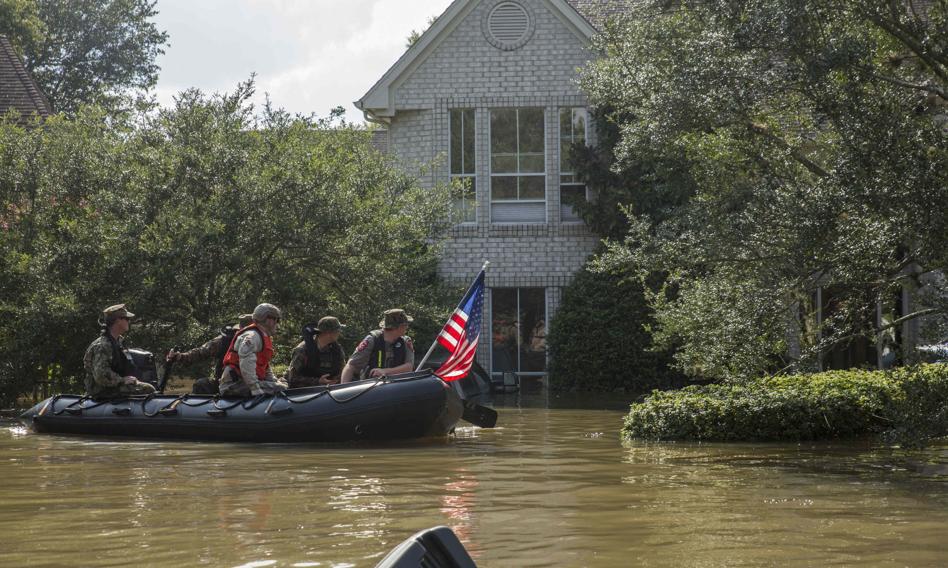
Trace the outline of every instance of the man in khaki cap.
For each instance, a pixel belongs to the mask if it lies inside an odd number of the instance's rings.
[[[322,318],[314,327],[311,323],[303,327],[303,341],[293,350],[291,362],[286,377],[290,388],[335,384],[339,383],[346,356],[344,349],[338,342],[339,336],[345,327],[336,317],[328,316]]]
[[[122,337],[130,328],[130,319],[136,315],[127,310],[125,303],[104,308],[102,317],[103,332],[86,350],[83,361],[86,374],[85,381],[86,395],[97,398],[107,398],[156,393],[154,385],[140,381],[134,376],[135,368],[125,350]]]
[[[253,322],[238,332],[229,346],[223,360],[224,369],[220,378],[220,395],[230,397],[243,397],[275,394],[287,388],[287,384],[274,376],[270,364],[275,353],[272,338],[282,318],[280,309],[270,303],[262,303],[257,306],[252,314]]]
[[[238,323],[221,329],[218,335],[200,346],[185,352],[170,351],[165,359],[169,362],[175,362],[186,365],[199,361],[212,359],[216,362],[212,377],[203,377],[195,381],[192,387],[193,394],[219,394],[219,380],[223,370],[223,359],[233,338],[238,331],[250,325],[253,320],[252,314],[240,314],[238,318]]]
[[[367,335],[359,345],[342,372],[342,383],[350,382],[357,375],[362,379],[391,375],[412,371],[414,363],[414,347],[411,338],[406,335],[409,325],[414,320],[402,309],[390,309],[385,312],[382,320],[379,324],[380,328]]]

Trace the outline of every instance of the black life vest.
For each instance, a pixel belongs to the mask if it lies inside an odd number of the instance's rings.
[[[328,373],[332,377],[340,374],[344,363],[341,351],[337,343],[328,344],[328,354],[322,353],[318,350],[317,342],[310,337],[308,341],[304,339],[305,347],[305,364],[300,370],[301,375],[309,377],[320,377]]]
[[[367,378],[370,371],[375,368],[385,368],[396,367],[405,363],[406,359],[406,337],[404,336],[398,338],[393,345],[393,355],[392,359],[387,359],[385,353],[385,343],[383,330],[375,330],[370,334],[373,338],[372,350],[370,354],[368,365],[362,370],[362,376]]]
[[[124,377],[129,376],[138,376],[136,368],[130,356],[119,341],[112,337],[107,330],[104,334],[107,338],[112,348],[112,355],[110,368],[120,376]]]
[[[222,328],[220,336],[221,338],[217,351],[215,354],[215,364],[214,377],[212,378],[219,380],[223,372],[224,366],[223,361],[228,351],[229,347],[233,341],[234,337],[238,330],[234,327]]]

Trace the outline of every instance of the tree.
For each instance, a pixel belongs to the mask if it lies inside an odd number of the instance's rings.
[[[662,273],[662,283],[650,297],[657,316],[656,337],[660,344],[679,344],[678,365],[696,375],[736,379],[780,369],[812,367],[825,352],[861,335],[873,341],[908,320],[948,314],[944,279],[933,277],[947,266],[943,242],[948,233],[948,152],[943,124],[948,78],[946,4],[894,1],[806,0],[757,0],[750,2],[649,1],[608,25],[597,43],[604,56],[584,73],[583,84],[593,101],[619,129],[615,169],[623,175],[637,177],[654,196],[665,194],[671,206],[656,216],[628,207],[630,232],[599,260],[600,266],[633,268],[643,276]],[[926,303],[911,313],[899,313],[892,300],[903,286],[924,290]],[[833,290],[832,318],[816,323],[815,289]],[[883,306],[882,322],[878,321],[876,305]]]
[[[82,353],[96,333],[96,316],[104,306],[124,301],[143,318],[130,335],[135,344],[157,352],[201,342],[263,300],[284,308],[285,318],[275,342],[284,358],[299,339],[301,325],[325,315],[337,315],[351,326],[350,345],[375,326],[384,308],[403,306],[416,317],[416,332],[431,338],[452,305],[436,274],[438,243],[446,227],[452,197],[447,187],[423,188],[372,147],[369,133],[331,119],[312,120],[269,108],[257,114],[248,102],[254,87],[248,82],[231,94],[209,97],[194,89],[178,95],[174,106],[149,115],[106,120],[103,110],[84,107],[73,121],[57,116],[40,129],[25,129],[11,123],[0,124],[0,335],[8,339],[0,347],[0,400],[11,400],[40,380],[57,379],[61,389],[74,389],[82,375]]]
[[[412,30],[409,35],[406,39],[406,43],[405,48],[411,48],[415,44],[433,23],[437,20],[438,16],[430,16],[427,21],[426,25],[420,30]]]
[[[652,313],[646,302],[640,280],[622,273],[610,273],[597,274],[583,269],[564,290],[562,302],[551,324],[548,339],[550,359],[549,375],[551,388],[558,390],[645,393],[657,388],[680,386],[683,382],[680,374],[670,369],[670,352],[652,349],[653,343],[648,328],[653,322]],[[590,365],[590,354],[597,354],[595,365]]]
[[[154,61],[162,52],[168,38],[167,33],[159,30],[152,20],[157,13],[156,0],[0,0],[0,34],[7,34],[24,56],[27,68],[32,74],[56,111],[74,115],[81,104],[93,103],[110,108],[123,106],[137,93],[147,91],[156,84],[159,67]]]
[[[36,0],[0,0],[0,34],[6,35],[19,51],[21,56],[24,50],[33,50],[46,34],[46,27],[39,15]]]

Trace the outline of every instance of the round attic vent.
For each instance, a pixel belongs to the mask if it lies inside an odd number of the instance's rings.
[[[525,7],[517,2],[509,1],[501,1],[488,11],[485,22],[485,34],[489,42],[496,47],[503,50],[513,50],[523,46],[531,37],[533,30],[533,20]]]

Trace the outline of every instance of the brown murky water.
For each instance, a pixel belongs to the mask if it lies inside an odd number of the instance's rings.
[[[516,566],[720,566],[803,565],[943,566],[948,564],[948,443],[914,454],[860,445],[755,445],[621,444],[617,435],[623,413],[610,410],[499,408],[501,428],[494,430],[461,429],[457,437],[446,441],[366,447],[267,446],[101,440],[35,435],[6,423],[0,430],[0,566],[322,566],[327,567],[374,566],[393,546],[417,530],[441,524],[453,527],[481,567]]]

